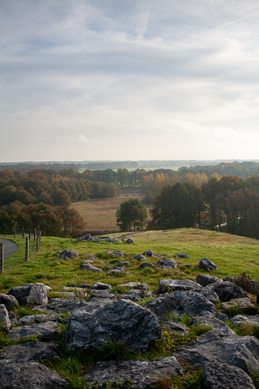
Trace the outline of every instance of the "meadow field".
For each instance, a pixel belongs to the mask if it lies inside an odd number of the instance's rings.
[[[128,200],[131,197],[143,200],[144,196],[143,194],[139,194],[131,193],[129,190],[125,191],[122,190],[121,196],[111,198],[91,199],[87,201],[83,201],[77,202],[72,203],[71,207],[77,210],[83,217],[87,223],[87,231],[92,234],[105,234],[111,232],[116,232],[120,230],[116,222],[116,212],[119,208],[121,203]],[[147,208],[151,208],[148,205]]]
[[[0,290],[5,293],[9,291],[11,287],[29,283],[41,282],[50,286],[53,292],[58,292],[69,283],[80,283],[85,282],[91,284],[97,281],[112,283],[113,288],[123,283],[134,281],[147,283],[154,292],[156,290],[160,279],[167,278],[185,278],[196,280],[196,275],[202,272],[197,266],[199,262],[204,256],[213,261],[218,267],[218,271],[213,271],[213,275],[223,278],[227,276],[239,276],[243,271],[248,271],[254,280],[259,280],[259,241],[254,239],[219,232],[195,229],[176,229],[161,231],[147,231],[139,232],[133,235],[134,244],[85,241],[77,242],[73,239],[42,236],[41,252],[35,255],[27,262],[8,268],[8,261],[12,261],[12,257],[6,260],[6,272],[0,276]],[[102,268],[107,266],[107,261],[113,266],[121,259],[108,257],[106,253],[111,250],[121,250],[124,254],[124,260],[130,260],[131,265],[128,269],[131,275],[107,276],[105,271],[98,274],[80,270],[80,262],[88,255],[96,255],[95,266]],[[182,261],[177,260],[181,274],[173,270],[155,269],[146,268],[140,270],[138,261],[132,259],[133,255],[140,254],[149,249],[153,250],[156,254],[164,254],[166,258],[176,258],[175,253],[187,253],[191,259]],[[59,258],[57,252],[64,250],[70,250],[79,254],[78,258],[68,260]],[[11,236],[10,239],[19,245],[22,253],[25,241],[21,238],[13,239]],[[130,235],[123,233],[112,233],[109,237],[117,237]],[[192,270],[180,265],[184,263],[193,264]],[[156,265],[157,257],[147,259]]]

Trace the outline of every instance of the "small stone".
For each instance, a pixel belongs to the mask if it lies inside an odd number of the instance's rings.
[[[217,266],[211,261],[210,260],[206,258],[202,258],[198,264],[198,268],[203,269],[208,271],[211,270],[218,270]]]
[[[119,251],[108,251],[106,254],[111,257],[119,257],[124,256],[123,252]]]
[[[108,290],[112,289],[112,286],[109,284],[104,283],[100,282],[96,282],[96,283],[92,285],[91,289],[94,290]]]
[[[185,259],[189,259],[189,255],[188,255],[184,253],[175,253],[173,254],[182,259],[185,258]]]
[[[146,257],[143,255],[140,254],[136,255],[132,258],[137,260],[139,261],[144,260],[146,260]]]
[[[8,312],[4,304],[0,304],[0,328],[2,328],[6,330],[9,330],[10,326],[11,328],[11,323],[9,317]]]
[[[102,269],[100,269],[90,264],[87,264],[83,263],[82,264],[83,260],[80,265],[80,269],[83,270],[88,270],[94,272],[102,272]]]
[[[134,242],[134,240],[130,238],[126,240],[125,243],[129,244],[133,244]]]
[[[140,264],[139,267],[142,268],[155,268],[157,267],[153,264],[149,262],[144,262]]]
[[[145,251],[142,255],[150,257],[154,257],[157,255],[151,250],[147,250],[149,251]]]
[[[162,268],[176,268],[178,266],[176,262],[172,259],[161,259],[163,260],[158,260],[156,265]]]
[[[4,304],[5,305],[7,310],[10,310],[14,308],[19,306],[19,304],[17,300],[14,296],[1,293],[0,294],[0,304]]]

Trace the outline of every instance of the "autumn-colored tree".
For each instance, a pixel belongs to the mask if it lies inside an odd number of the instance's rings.
[[[71,200],[70,197],[66,191],[62,189],[57,189],[53,191],[52,198],[54,205],[61,206],[68,206],[71,204]]]

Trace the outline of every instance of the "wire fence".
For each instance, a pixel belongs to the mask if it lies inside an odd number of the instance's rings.
[[[36,254],[40,252],[41,236],[40,230],[32,229],[24,229],[26,228],[9,230],[5,228],[0,228],[0,273],[4,273],[4,271],[10,268],[29,260],[31,258]]]

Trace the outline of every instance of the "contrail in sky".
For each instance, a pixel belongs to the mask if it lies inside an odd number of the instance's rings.
[[[247,19],[248,17],[244,18],[240,18],[223,24],[215,28],[202,33],[194,36],[190,38],[185,40],[185,39],[182,41],[187,42],[188,42],[195,39],[202,37],[204,35],[205,35],[209,34],[226,26],[240,21],[243,20]]]
[[[155,0],[151,0],[148,10],[146,19],[145,24],[143,31],[141,35],[143,36],[147,28],[149,17],[150,11],[153,4],[153,1]]]

